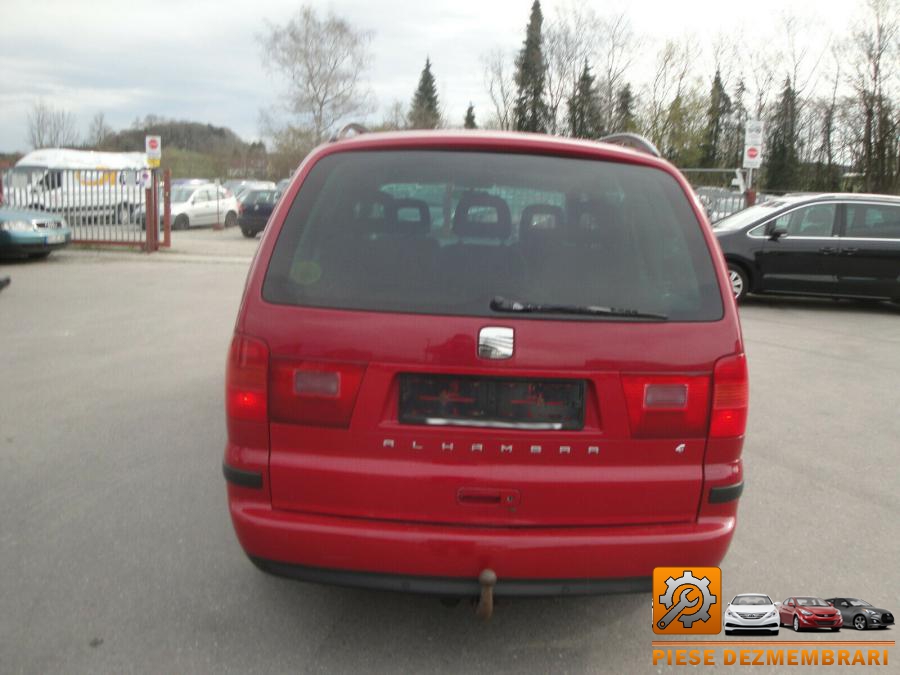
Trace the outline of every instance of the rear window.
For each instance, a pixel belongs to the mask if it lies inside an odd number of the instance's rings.
[[[496,296],[527,303],[624,308],[669,316],[670,320],[707,321],[721,318],[723,310],[712,258],[684,192],[671,176],[660,170],[612,162],[514,154],[444,151],[358,151],[333,153],[317,162],[301,187],[278,238],[264,281],[263,298],[272,303],[357,310],[496,317],[489,304]],[[516,318],[589,320],[594,317],[517,313]]]

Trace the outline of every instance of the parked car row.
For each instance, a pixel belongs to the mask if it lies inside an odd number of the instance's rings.
[[[821,194],[817,195],[788,195],[742,210],[716,223],[713,228],[728,265],[729,278],[733,294],[739,302],[749,293],[775,293],[891,300],[900,301],[900,197],[853,194]]]
[[[807,629],[829,629],[836,632],[846,625],[859,630],[870,628],[886,628],[895,622],[891,612],[873,606],[864,600],[846,597],[823,599],[811,596],[791,596],[780,602],[774,602],[765,594],[752,593],[736,595],[726,607],[724,613],[725,634],[732,634],[739,631],[767,631],[777,635],[781,626],[789,626],[798,632]]]

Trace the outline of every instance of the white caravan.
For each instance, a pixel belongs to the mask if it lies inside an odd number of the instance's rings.
[[[130,223],[135,207],[144,204],[144,189],[141,183],[141,174],[148,166],[146,153],[118,153],[60,149],[43,149],[31,152],[21,158],[5,177],[4,194],[6,203],[13,205],[56,212],[65,216],[68,221],[78,221],[83,219],[102,220],[112,223]]]

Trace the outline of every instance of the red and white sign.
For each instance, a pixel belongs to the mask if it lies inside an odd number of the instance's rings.
[[[748,120],[745,125],[745,146],[743,160],[743,168],[750,169],[759,169],[762,163],[763,147],[763,135],[764,129],[763,122],[759,120]]]
[[[159,167],[161,159],[161,136],[148,136],[145,137],[145,150],[147,155],[148,165],[153,168]]]

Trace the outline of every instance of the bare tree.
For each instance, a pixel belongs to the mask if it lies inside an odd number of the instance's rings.
[[[500,49],[495,49],[482,56],[484,83],[490,97],[494,111],[494,117],[488,120],[485,128],[497,128],[503,130],[510,130],[513,126],[513,115],[516,97],[516,88],[513,69],[511,65],[513,58]]]
[[[643,130],[657,146],[661,147],[670,129],[672,105],[675,101],[680,101],[686,92],[695,56],[690,43],[668,40],[658,52],[653,77],[647,86],[645,95],[646,105]]]
[[[258,37],[263,52],[264,64],[287,79],[286,95],[288,112],[295,116],[302,128],[310,129],[316,142],[322,142],[339,122],[352,116],[366,114],[371,108],[370,95],[365,86],[363,76],[371,60],[368,46],[372,36],[369,32],[358,30],[346,21],[329,12],[321,19],[311,6],[303,6],[288,22],[278,25],[267,22],[265,32]]]
[[[900,61],[900,27],[897,22],[900,9],[896,0],[867,0],[868,15],[866,21],[856,29],[849,47],[853,64],[850,82],[856,96],[863,123],[861,145],[857,152],[860,159],[858,163],[865,175],[865,188],[870,191],[889,191],[898,178],[897,122],[894,118],[891,102],[887,89]]]
[[[558,133],[563,127],[563,102],[575,96],[581,74],[586,64],[591,64],[596,60],[597,48],[602,39],[601,22],[592,10],[583,10],[574,5],[559,7],[554,18],[545,29],[544,50],[548,68],[545,81],[550,133]]]
[[[601,113],[604,127],[608,130],[612,127],[617,95],[624,83],[625,73],[632,63],[634,54],[640,45],[633,32],[628,16],[624,12],[606,17],[599,24],[598,50],[599,54],[598,73],[600,77],[599,89]]]
[[[57,109],[39,100],[33,104],[32,108],[27,117],[28,131],[31,146],[35,149],[51,147],[62,147],[76,145],[79,141],[76,118],[71,112],[61,109]]]
[[[96,148],[101,147],[103,143],[113,132],[112,128],[106,124],[104,112],[97,112],[92,119],[89,127],[86,142],[89,146]]]
[[[775,85],[776,74],[775,65],[779,59],[778,55],[766,47],[759,47],[745,56],[748,64],[753,88],[754,100],[753,111],[757,119],[762,119],[769,105],[771,94],[776,90]]]

